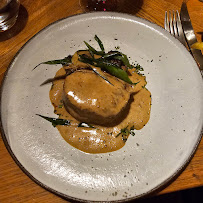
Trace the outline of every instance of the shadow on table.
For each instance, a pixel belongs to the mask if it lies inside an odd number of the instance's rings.
[[[25,7],[21,5],[20,6],[19,11],[19,15],[16,22],[13,27],[8,30],[4,32],[1,32],[0,35],[0,42],[5,41],[15,36],[23,30],[27,23],[28,17],[28,13]]]
[[[199,203],[203,202],[203,187],[199,187],[197,188],[189,189],[175,192],[166,194],[159,195],[151,197],[139,199],[129,201],[129,203]],[[77,201],[70,201],[73,203],[80,203]]]
[[[151,198],[141,199],[133,201],[131,202],[134,203],[190,203],[203,202],[203,187],[201,187],[197,188],[189,189],[172,193],[166,194],[161,195],[152,197]]]
[[[197,34],[201,35],[201,41],[203,41],[203,32],[197,32]]]

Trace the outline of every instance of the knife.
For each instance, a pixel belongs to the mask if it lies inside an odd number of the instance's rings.
[[[185,2],[183,2],[181,7],[180,16],[183,29],[186,39],[187,43],[191,53],[200,69],[200,71],[203,77],[203,56],[201,51],[199,50],[190,48],[192,44],[193,44],[198,41],[197,40],[192,26],[192,25],[188,11],[187,6]]]

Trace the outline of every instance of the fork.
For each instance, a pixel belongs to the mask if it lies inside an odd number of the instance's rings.
[[[165,30],[166,30],[173,35],[187,48],[188,48],[187,45],[187,41],[186,43],[185,38],[181,22],[179,13],[177,10],[176,12],[172,11],[171,13],[171,11],[167,12],[166,10],[165,15],[165,24],[164,22]]]

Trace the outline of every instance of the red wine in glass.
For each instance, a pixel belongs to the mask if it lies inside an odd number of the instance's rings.
[[[80,0],[81,7],[82,6],[85,10],[86,11],[119,11],[121,7],[121,2],[123,2],[123,0]]]

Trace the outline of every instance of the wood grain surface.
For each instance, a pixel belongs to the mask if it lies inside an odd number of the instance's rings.
[[[13,28],[3,33],[0,33],[0,83],[7,68],[12,59],[18,51],[29,39],[43,28],[53,22],[59,19],[76,14],[84,12],[84,11],[79,4],[79,0],[21,0],[20,13],[17,21]],[[11,157],[6,148],[1,137],[0,138],[0,203],[15,202],[67,202],[67,201],[53,194],[39,186],[24,174]],[[122,11],[128,13],[144,18],[163,27],[164,25],[164,16],[166,10],[180,10],[182,0],[126,0]],[[167,193],[184,189],[197,187],[203,185],[203,142],[202,140],[192,160],[182,173],[173,181],[160,191],[157,194]],[[203,32],[203,3],[197,0],[188,0],[188,8],[193,26],[198,40],[201,40]]]

